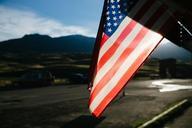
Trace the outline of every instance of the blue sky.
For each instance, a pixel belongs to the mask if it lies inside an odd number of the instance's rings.
[[[24,34],[37,33],[43,34],[47,34],[53,37],[68,35],[73,34],[80,34],[90,36],[95,36],[97,31],[102,9],[103,4],[103,0],[0,0],[0,41],[9,39],[14,38],[22,37]]]

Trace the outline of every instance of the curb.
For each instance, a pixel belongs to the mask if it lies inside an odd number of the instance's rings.
[[[172,116],[177,112],[180,110],[183,111],[186,107],[187,109],[187,107],[190,103],[191,102],[187,99],[185,99],[181,101],[177,103],[177,104],[166,110],[160,114],[156,116],[150,120],[139,126],[136,128],[147,128],[152,127],[158,125],[162,125],[158,123],[163,122],[165,122],[168,118]]]

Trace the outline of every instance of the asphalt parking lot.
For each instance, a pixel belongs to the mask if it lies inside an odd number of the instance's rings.
[[[174,79],[167,82],[164,80],[158,80],[159,84],[164,84],[165,86],[154,85],[153,83],[158,81],[156,80],[133,80],[126,86],[125,91],[125,96],[121,98],[121,94],[117,98],[105,111],[100,119],[96,119],[91,116],[88,109],[88,101],[89,93],[87,90],[87,85],[69,85],[53,86],[38,88],[18,90],[2,91],[0,93],[0,124],[1,128],[17,128],[15,127],[24,128],[80,128],[84,127],[89,128],[132,128],[137,126],[150,119],[156,115],[167,109],[167,108],[181,100],[192,97],[192,89],[189,87],[192,86],[192,80],[182,80]],[[163,127],[177,128],[188,128],[188,126],[192,126],[191,117],[192,112],[190,106],[183,114],[179,116],[175,119],[170,121],[163,125]],[[175,89],[167,91],[159,91],[170,84],[179,86],[186,86],[190,88],[185,88],[179,87],[179,89]]]

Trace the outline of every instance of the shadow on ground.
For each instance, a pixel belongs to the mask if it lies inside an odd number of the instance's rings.
[[[61,127],[62,128],[94,128],[99,124],[105,119],[105,117],[101,117],[98,119],[91,116],[85,115],[81,115],[83,116],[80,116],[73,120],[69,122],[68,122]]]

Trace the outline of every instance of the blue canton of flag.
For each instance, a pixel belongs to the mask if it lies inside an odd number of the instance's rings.
[[[127,15],[128,13],[135,4],[138,1],[136,0],[108,0],[107,3],[106,20],[105,24],[104,25],[104,32],[106,35],[111,36],[116,30]]]

